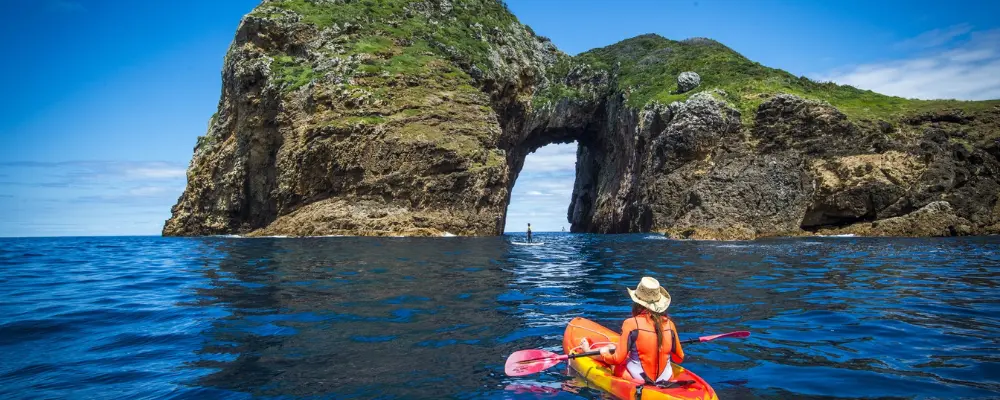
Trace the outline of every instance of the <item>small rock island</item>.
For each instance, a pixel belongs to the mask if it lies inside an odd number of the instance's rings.
[[[567,216],[573,233],[663,232],[673,237],[736,240],[781,235],[832,234],[938,236],[1000,233],[1000,101],[910,100],[800,77],[756,63],[712,39],[673,40],[646,34],[570,57],[520,22],[497,0],[352,1],[322,0],[265,0],[242,20],[223,63],[221,99],[205,135],[198,138],[187,174],[187,184],[162,232],[168,236],[219,235],[501,235],[513,186],[528,154],[549,143],[578,142],[575,185]]]

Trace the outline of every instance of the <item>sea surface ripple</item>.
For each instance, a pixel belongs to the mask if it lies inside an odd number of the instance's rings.
[[[650,234],[617,235],[535,234],[541,246],[516,246],[519,236],[480,238],[181,238],[135,237],[0,239],[0,398],[175,399],[187,398],[478,399],[560,398],[602,398],[602,394],[568,373],[564,365],[529,377],[511,378],[503,375],[504,358],[518,349],[539,348],[560,352],[563,330],[570,319],[582,315],[617,330],[631,308],[625,291],[646,274],[658,278],[673,296],[670,312],[683,338],[747,329],[752,337],[688,345],[684,365],[710,382],[723,398],[1000,398],[1000,238],[887,239],[867,238],[808,238],[731,242],[674,241]]]

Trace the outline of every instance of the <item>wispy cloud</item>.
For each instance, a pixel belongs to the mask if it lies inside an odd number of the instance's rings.
[[[161,186],[145,186],[143,187],[135,188],[128,191],[129,195],[141,197],[152,197],[161,195],[168,192],[172,192],[172,188]]]
[[[144,167],[129,169],[125,170],[127,175],[144,179],[154,179],[173,178],[186,177],[186,169],[179,167],[162,166],[160,167]]]
[[[915,37],[898,42],[895,47],[901,49],[920,49],[938,47],[949,43],[960,37],[973,31],[973,25],[963,23],[944,28],[936,29],[925,32]]]
[[[530,154],[527,159],[531,162],[526,162],[520,173],[527,174],[575,170],[576,152],[577,147],[575,143],[570,144],[556,144],[543,147]]]
[[[178,195],[184,190],[183,186],[144,186],[114,192],[105,194],[79,196],[73,199],[73,203],[98,203],[122,205],[127,206],[144,207],[161,205],[168,209],[173,201],[177,201]]]
[[[184,189],[185,175],[184,165],[161,162],[82,161],[68,162],[0,162],[0,169],[6,177],[1,183],[6,197],[0,197],[0,236],[74,235],[81,234],[156,234],[169,216],[171,207]],[[66,228],[52,223],[70,223]]]
[[[928,32],[902,43],[923,40],[925,50],[908,58],[848,67],[815,76],[818,80],[835,82],[894,96],[923,99],[947,99],[980,100],[1000,98],[1000,29],[984,31],[972,31],[966,24],[950,28]]]
[[[185,177],[186,171],[182,164],[162,162],[87,161],[71,161],[67,162],[0,162],[0,170],[6,171],[33,170],[29,173],[13,174],[4,174],[24,177],[20,182],[32,185],[60,187],[84,184],[89,182],[110,181],[131,181],[172,180]]]

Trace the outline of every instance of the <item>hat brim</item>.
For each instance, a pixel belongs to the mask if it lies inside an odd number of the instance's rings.
[[[656,302],[647,302],[640,299],[636,296],[636,291],[630,288],[626,288],[630,296],[635,303],[639,304],[656,313],[661,313],[667,310],[671,302],[671,296],[662,285],[659,289],[661,296]]]

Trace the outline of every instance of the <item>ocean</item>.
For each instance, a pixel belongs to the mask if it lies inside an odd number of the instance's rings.
[[[752,331],[752,337],[686,345],[684,366],[709,381],[723,399],[764,398],[949,398],[982,399],[1000,397],[1000,237],[903,239],[899,238],[792,238],[739,242],[675,241],[651,234],[607,235],[536,233],[540,246],[513,245],[524,235],[477,238],[221,238],[102,237],[0,239],[0,398],[163,399],[209,398],[228,399],[512,399],[529,398],[595,399],[604,396],[568,372],[564,364],[534,375],[511,379],[503,374],[504,359],[515,350],[537,348],[559,352],[566,322],[581,315],[617,330],[632,306],[625,290],[646,275],[656,277],[673,295],[669,312],[684,339],[737,330]]]

